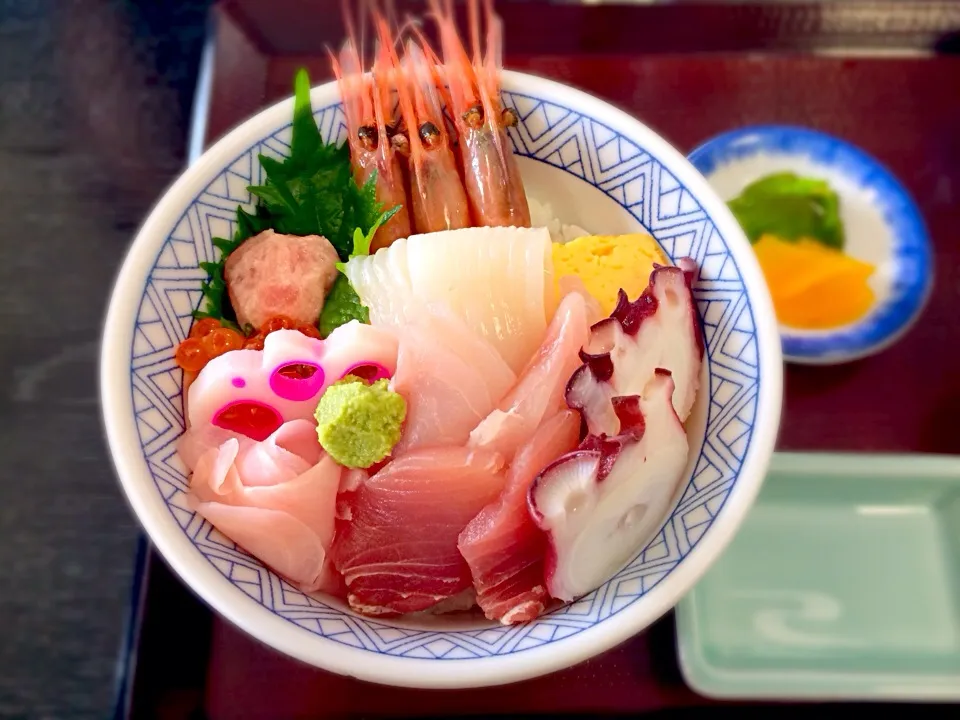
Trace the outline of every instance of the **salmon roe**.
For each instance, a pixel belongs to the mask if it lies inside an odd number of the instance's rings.
[[[303,324],[296,327],[297,330],[308,337],[319,339],[322,337],[319,330],[313,325],[307,324]]]
[[[203,318],[196,322],[192,327],[189,334],[189,338],[203,338],[215,330],[221,327],[220,321],[214,318]]]
[[[269,319],[262,325],[260,329],[264,334],[268,334],[277,330],[284,329],[294,329],[297,327],[297,323],[290,317],[283,315],[278,315]]]
[[[180,343],[176,350],[175,361],[179,367],[188,372],[199,372],[206,364],[210,359],[203,347],[200,340],[194,337],[189,337]]]
[[[244,349],[263,350],[265,335],[262,333],[257,333],[245,339],[244,345]]]
[[[263,350],[266,336],[272,332],[282,329],[294,329],[308,337],[320,339],[322,335],[314,325],[307,323],[298,323],[288,316],[278,315],[267,320],[258,331],[247,337],[232,328],[223,327],[218,319],[204,318],[198,321],[191,327],[188,337],[177,346],[175,357],[176,364],[186,372],[199,372],[213,358],[233,350],[244,349]]]
[[[230,328],[220,327],[205,335],[200,341],[209,358],[217,357],[229,351],[241,349],[244,345],[244,338],[242,334]]]

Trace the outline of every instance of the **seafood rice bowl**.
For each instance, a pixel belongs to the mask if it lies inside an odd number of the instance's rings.
[[[780,345],[769,296],[750,247],[726,207],[682,156],[642,124],[596,98],[547,80],[499,68],[502,27],[487,8],[483,47],[466,51],[451,15],[434,3],[435,45],[411,24],[402,38],[376,13],[369,18],[378,41],[369,58],[349,39],[331,61],[336,81],[312,89],[305,71],[296,75],[294,97],[265,110],[217,142],[166,192],[139,232],[119,273],[106,320],[101,359],[102,399],[110,448],[124,491],[155,546],[184,581],[215,610],[265,644],[326,670],[393,685],[444,688],[501,684],[551,672],[598,654],[636,634],[675,605],[727,545],[760,488],[777,436],[782,388]]]

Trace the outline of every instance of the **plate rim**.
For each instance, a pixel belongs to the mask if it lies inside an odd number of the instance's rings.
[[[909,676],[893,673],[861,673],[808,671],[798,674],[790,670],[773,671],[727,669],[707,659],[703,651],[702,635],[699,627],[698,602],[703,599],[695,584],[676,607],[675,639],[679,667],[685,682],[696,692],[706,697],[719,700],[886,701],[894,700],[927,702],[960,701],[960,671],[954,674]],[[943,453],[789,451],[773,453],[768,474],[776,472],[815,475],[819,473],[842,474],[852,472],[875,475],[901,475],[905,463],[916,476],[951,481],[960,484],[960,456]],[[925,683],[924,678],[936,677],[938,683]],[[806,685],[795,682],[798,677],[809,679]],[[853,676],[851,686],[842,684]],[[766,682],[766,687],[756,687]]]
[[[900,341],[917,324],[932,296],[936,273],[932,240],[925,221],[915,199],[885,163],[850,141],[822,130],[795,124],[762,123],[735,128],[715,135],[697,145],[686,157],[707,178],[737,150],[737,159],[763,153],[771,139],[789,136],[814,144],[828,145],[865,169],[885,187],[885,196],[896,201],[896,219],[910,228],[907,237],[898,237],[894,250],[905,248],[915,250],[919,259],[919,269],[903,298],[909,302],[909,309],[885,320],[872,317],[872,312],[860,321],[843,327],[815,333],[815,338],[780,325],[784,361],[796,364],[820,366],[843,364],[863,359],[882,352]],[[846,348],[830,349],[832,339],[846,337],[855,327],[887,327],[874,339],[852,344]],[[783,151],[782,155],[797,155],[796,151]],[[831,162],[816,160],[820,164],[830,166]],[[900,270],[904,266],[899,262],[895,264]]]

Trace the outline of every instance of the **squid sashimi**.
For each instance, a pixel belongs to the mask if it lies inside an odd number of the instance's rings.
[[[521,372],[542,340],[547,324],[547,313],[555,302],[550,233],[546,228],[492,228],[480,227],[437,232],[412,236],[372,255],[355,257],[346,264],[345,273],[362,301],[369,308],[371,323],[376,326],[402,326],[422,314],[424,304],[444,302],[474,332],[491,344],[515,372]]]
[[[564,407],[564,395],[568,379],[581,363],[579,353],[589,336],[588,308],[583,296],[574,292],[564,297],[553,318],[540,348],[530,360],[518,382],[494,410],[471,432],[469,442],[471,446],[499,452],[509,461],[520,446],[528,441],[543,422]]]
[[[427,610],[471,587],[471,573],[457,546],[458,536],[467,524],[487,505],[498,497],[504,486],[503,461],[498,454],[459,447],[418,450],[391,462],[343,498],[342,516],[349,519],[339,520],[332,553],[335,565],[346,583],[350,606],[364,614],[389,615]]]
[[[494,407],[516,380],[516,376],[494,349],[481,338],[468,330],[462,321],[444,308],[435,307],[414,322],[397,329],[399,344],[397,370],[390,386],[407,401],[407,415],[401,440],[394,450],[395,457],[421,446],[460,445],[465,443],[471,431]]]
[[[193,461],[189,499],[194,509],[222,533],[305,591],[337,591],[341,584],[327,555],[333,540],[336,503],[342,469],[320,449],[314,425],[304,419],[284,424],[266,440],[260,442],[217,428],[213,431],[189,431],[180,446],[187,449],[183,456],[185,462]],[[206,450],[197,454],[204,442],[210,444]]]
[[[459,537],[458,548],[470,567],[478,603],[488,618],[507,624],[530,621],[541,614],[548,599],[546,587],[544,562],[547,549],[547,536],[534,522],[528,510],[527,501],[529,487],[539,473],[558,458],[577,447],[581,419],[575,411],[563,410],[542,425],[528,443],[519,450],[507,474],[506,485],[498,500],[484,508],[467,526]]]

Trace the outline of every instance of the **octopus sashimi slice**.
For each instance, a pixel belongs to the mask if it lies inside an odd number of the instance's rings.
[[[402,436],[393,454],[398,456],[420,447],[464,444],[473,428],[492,410],[516,380],[516,376],[491,346],[466,328],[462,321],[444,308],[432,306],[429,311],[413,323],[396,329],[399,342],[397,369],[390,386],[407,400],[407,415]]]
[[[555,303],[550,233],[544,228],[495,228],[483,227],[434,232],[402,239],[372,255],[353,258],[346,264],[345,273],[364,304],[369,308],[373,326],[402,326],[416,319],[425,305],[441,303],[450,308],[470,330],[489,343],[515,372],[520,372],[540,343],[547,325],[548,311]]]
[[[334,564],[346,583],[351,608],[368,615],[393,615],[427,610],[471,587],[471,573],[457,547],[458,537],[466,525],[487,505],[498,497],[504,486],[503,461],[498,454],[458,447],[418,450],[391,462],[359,486],[355,492],[341,496],[348,507],[338,522],[332,553]]]
[[[527,498],[529,487],[540,472],[558,458],[576,447],[580,428],[580,417],[574,410],[563,410],[542,425],[527,444],[519,450],[507,474],[505,488],[498,499],[483,509],[467,526],[459,536],[458,547],[470,569],[479,605],[488,619],[499,620],[504,624],[524,622],[534,619],[541,614],[548,599],[545,578],[546,535],[534,522],[528,511]]]
[[[518,381],[496,408],[479,423],[470,434],[469,442],[470,446],[500,452],[509,462],[519,447],[528,442],[542,422],[549,418],[565,406],[564,395],[567,383],[571,375],[581,363],[579,352],[588,339],[589,331],[588,307],[583,296],[578,293],[569,293],[562,300],[547,330],[546,336],[538,351],[531,359]]]
[[[337,493],[340,486],[342,469],[320,449],[315,430],[308,421],[294,421],[284,425],[266,440],[258,442],[242,436],[227,437],[218,445],[212,445],[197,458],[191,478],[189,498],[191,505],[221,533],[305,591],[336,591],[341,585],[327,555],[333,540]],[[190,442],[216,442],[216,433],[198,434]],[[304,433],[310,431],[312,439]]]

